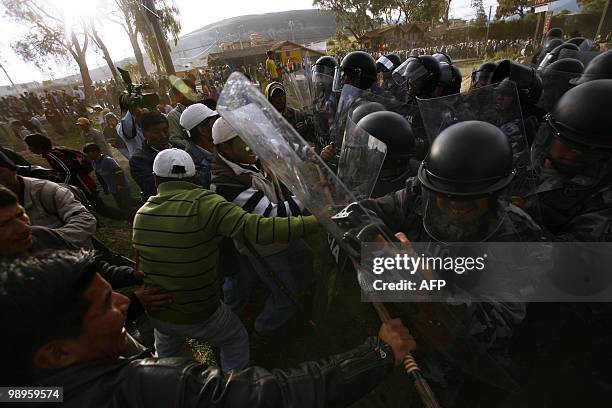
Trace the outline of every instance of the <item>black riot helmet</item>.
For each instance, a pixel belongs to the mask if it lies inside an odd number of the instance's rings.
[[[507,78],[511,81],[515,82],[523,109],[527,108],[536,104],[541,96],[542,90],[542,81],[534,68],[523,65],[510,60],[500,61],[491,78],[491,83],[496,84]]]
[[[558,46],[564,43],[564,41],[560,38],[550,38],[545,42],[543,50],[544,55],[545,55],[551,52]]]
[[[425,188],[450,197],[483,197],[499,191],[508,186],[514,177],[512,148],[506,135],[497,127],[487,122],[475,121],[463,121],[450,126],[441,132],[432,143],[429,154],[420,167],[418,174],[418,178]]]
[[[538,104],[539,107],[548,113],[553,108],[565,92],[566,92],[574,86],[571,82],[574,79],[580,77],[585,68],[582,62],[576,59],[568,58],[564,58],[553,63],[541,71],[540,75],[542,79],[543,89],[542,95]]]
[[[559,72],[565,72],[570,73],[581,74],[585,70],[584,64],[580,61],[576,59],[570,58],[564,58],[553,63],[547,67],[547,71],[548,70]],[[541,74],[544,75],[544,73]]]
[[[354,124],[358,123],[362,118],[371,113],[380,111],[384,111],[386,110],[385,106],[380,103],[376,102],[365,102],[356,107],[352,112],[350,116]]]
[[[441,75],[439,81],[439,87],[436,93],[436,96],[445,96],[460,93],[462,78],[461,72],[458,68],[451,64],[444,62],[440,62]]]
[[[377,71],[386,73],[387,72],[392,72],[402,63],[400,56],[396,54],[388,54],[384,55],[381,55],[376,62]]]
[[[545,56],[540,63],[537,70],[542,70],[552,63],[558,60],[562,51],[567,50],[579,51],[579,47],[572,43],[565,42],[561,44],[556,47]]]
[[[453,62],[450,56],[443,52],[439,51],[432,54],[432,57],[439,61],[437,62],[444,63],[453,64]]]
[[[557,27],[553,27],[546,33],[545,38],[549,39],[550,38],[558,38],[562,39],[564,34],[562,29]]]
[[[509,140],[502,130],[487,122],[477,121],[465,121],[449,126],[436,137],[431,145],[430,152],[419,168],[417,176],[422,186],[421,195],[423,226],[429,236],[439,241],[449,242],[482,241],[489,240],[504,222],[504,210],[509,204],[508,188],[515,177],[513,166],[513,151]]]
[[[313,74],[318,73],[326,75],[333,77],[335,70],[338,65],[337,61],[334,57],[328,56],[322,56],[313,64],[312,69]]]
[[[610,112],[610,101],[612,101],[612,79],[601,79],[587,82],[577,86],[565,93],[547,117],[548,124],[557,136],[569,144],[592,150],[605,150],[612,149],[612,116]]]
[[[498,65],[498,62],[489,61],[491,62],[486,62],[477,67],[471,74],[471,83],[470,88],[473,89],[483,87],[491,84],[491,80],[494,72]]]
[[[334,80],[334,91],[339,92],[344,84],[348,84],[364,90],[368,89],[373,85],[377,78],[377,74],[376,61],[369,53],[361,51],[354,51],[345,56],[340,64],[336,69]]]
[[[405,166],[410,157],[414,157],[415,138],[410,124],[404,117],[397,113],[389,111],[379,111],[370,113],[357,122],[358,127],[365,130],[372,136],[386,144],[387,148],[387,154],[382,168],[385,169]]]
[[[600,79],[612,79],[612,49],[598,55],[589,62],[584,71],[582,76],[570,82],[575,85],[582,84],[589,81]]]
[[[579,47],[585,42],[587,41],[587,39],[583,37],[574,37],[566,41],[566,43],[571,43]]]
[[[432,56],[425,55],[421,56],[411,56],[393,72],[393,79],[399,85],[408,84],[408,93],[413,96],[417,96],[423,98],[432,97],[433,92],[438,83],[441,73],[440,63]]]

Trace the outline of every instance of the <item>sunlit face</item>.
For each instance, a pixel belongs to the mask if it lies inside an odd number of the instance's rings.
[[[163,122],[157,124],[153,126],[145,132],[144,131],[144,136],[150,146],[158,150],[167,149],[169,142],[169,127],[168,123]]]
[[[239,137],[235,137],[229,141],[222,143],[219,147],[223,155],[230,160],[237,163],[250,164],[255,164],[257,160],[257,157],[253,150]]]
[[[487,197],[475,199],[465,199],[459,200],[438,195],[436,195],[436,206],[452,220],[455,220],[465,222],[476,222],[486,214],[489,208],[489,198]]]

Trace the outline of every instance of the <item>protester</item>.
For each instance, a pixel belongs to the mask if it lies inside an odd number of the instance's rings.
[[[176,105],[167,115],[169,126],[169,130],[170,140],[174,142],[184,142],[184,137],[183,130],[180,124],[180,119],[181,115],[186,108],[196,102],[195,83],[189,79],[174,78],[176,79],[172,82],[171,95]]]
[[[184,335],[199,338],[221,348],[221,365],[224,371],[244,368],[249,361],[248,336],[242,324],[227,305],[220,301],[217,266],[218,244],[222,237],[242,238],[256,244],[286,243],[316,230],[316,219],[309,217],[270,219],[248,214],[219,196],[192,183],[195,175],[195,166],[190,156],[181,149],[166,149],[156,156],[153,167],[158,194],[148,199],[147,203],[138,211],[134,220],[134,246],[138,252],[141,267],[145,275],[145,282],[166,290],[173,294],[173,302],[164,310],[150,315],[155,328],[156,348],[158,356],[176,356],[181,354]],[[208,247],[204,254],[194,249]]]
[[[266,71],[269,81],[273,82],[278,81],[280,77],[279,70],[274,60],[274,52],[270,50],[266,52],[267,57],[266,62]]]
[[[127,147],[127,157],[129,161],[132,156],[142,145],[143,139],[144,139],[140,123],[140,117],[142,113],[142,109],[138,100],[130,98],[129,95],[122,94],[119,100],[119,103],[121,111],[121,119],[117,125],[116,132]]]
[[[196,166],[196,183],[202,187],[210,189],[211,171],[211,164],[214,157],[213,153],[214,146],[212,134],[212,128],[215,122],[219,117],[216,111],[212,110],[202,103],[197,103],[190,106],[181,114],[180,123],[186,132],[186,138],[185,151],[191,156]]]
[[[99,182],[102,187],[105,194],[111,194],[115,200],[119,209],[127,213],[132,206],[132,198],[130,195],[130,189],[128,180],[120,166],[113,158],[101,153],[99,146],[93,143],[89,143],[84,147],[83,151],[92,162]]]
[[[115,114],[111,113],[107,113],[105,116],[105,126],[103,129],[103,134],[106,141],[110,145],[118,150],[125,158],[129,160],[129,152],[127,147],[125,143],[121,137],[117,133],[118,119]]]
[[[312,257],[304,243],[300,241],[287,245],[280,244],[263,246],[250,244],[239,239],[233,239],[239,251],[248,257],[250,262],[242,262],[240,272],[227,279],[224,288],[226,299],[237,313],[241,313],[248,302],[250,294],[258,280],[262,280],[271,294],[266,302],[264,309],[257,317],[254,324],[258,334],[270,334],[285,324],[296,313],[295,299],[312,281]],[[213,126],[213,140],[217,149],[217,155],[213,164],[213,187],[215,192],[250,213],[268,217],[301,215],[304,208],[301,202],[287,190],[270,170],[264,170],[256,160],[254,152],[242,141],[237,133],[222,117]],[[284,287],[289,293],[279,288],[279,280]],[[299,262],[291,262],[291,259],[299,259]],[[270,274],[275,274],[277,279],[271,278]]]
[[[80,202],[76,200],[72,192],[68,189],[50,181],[19,176],[17,172],[17,167],[12,160],[0,152],[0,184],[11,190],[19,199],[19,203],[25,210],[32,224],[36,226],[48,227],[66,242],[75,247],[92,246],[91,238],[96,233],[96,219]]]
[[[101,132],[94,128],[93,128],[90,120],[84,117],[79,117],[76,122],[75,125],[79,127],[83,145],[91,143],[94,143],[99,146],[103,153],[108,156],[112,156],[110,148]]]
[[[82,193],[89,204],[101,215],[111,218],[121,220],[128,218],[123,212],[112,207],[107,206],[99,196],[96,183],[90,174],[93,170],[90,160],[81,152],[63,147],[53,147],[51,141],[45,136],[38,134],[34,134],[26,137],[25,142],[32,153],[40,155],[47,160],[53,170],[59,173],[63,183],[77,188]]]
[[[142,115],[140,121],[144,139],[141,148],[134,152],[129,161],[131,176],[141,189],[140,195],[142,203],[146,202],[149,197],[156,194],[156,188],[153,173],[153,163],[156,156],[162,150],[173,147],[176,148],[183,148],[183,146],[169,140],[169,121],[164,115],[158,112],[150,112]]]

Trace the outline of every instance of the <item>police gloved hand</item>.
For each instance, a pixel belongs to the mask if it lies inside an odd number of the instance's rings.
[[[391,319],[381,325],[379,332],[379,338],[392,348],[394,354],[396,366],[401,365],[406,354],[415,350],[416,348],[416,343],[409,331],[402,323],[401,319]]]

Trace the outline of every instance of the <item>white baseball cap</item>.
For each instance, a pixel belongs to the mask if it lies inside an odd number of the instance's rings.
[[[190,155],[185,150],[174,148],[171,148],[160,151],[155,158],[153,165],[153,173],[159,177],[180,179],[193,177],[196,172],[195,165]]]
[[[221,117],[217,120],[215,122],[212,128],[212,134],[213,144],[217,145],[223,143],[232,139],[239,136],[237,132],[229,125],[225,119]]]
[[[186,108],[181,114],[179,122],[182,127],[188,131],[192,129],[208,118],[219,115],[216,111],[212,110],[205,105],[200,103],[196,103]]]

